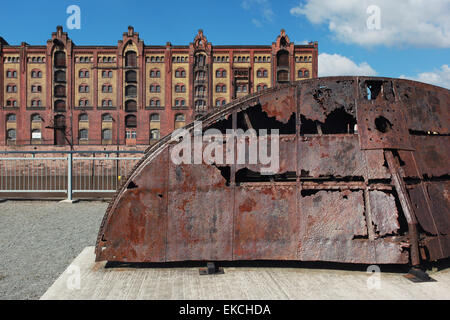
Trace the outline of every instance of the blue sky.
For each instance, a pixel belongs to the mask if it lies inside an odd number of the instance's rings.
[[[44,0],[36,1],[27,0],[1,3],[0,35],[11,44],[19,44],[23,41],[33,44],[44,44],[58,25],[62,25],[76,44],[83,45],[98,44],[115,45],[129,25],[133,25],[147,45],[164,45],[168,40],[174,44],[187,44],[192,41],[198,29],[202,28],[212,44],[270,44],[284,27],[292,42],[299,43],[312,40],[319,41],[320,58],[319,63],[319,75],[373,75],[393,77],[405,77],[435,84],[450,88],[450,20],[450,0],[300,0],[277,1],[273,0],[186,1],[100,0]],[[75,4],[81,8],[81,30],[67,30],[66,23],[68,16],[66,12],[67,7]],[[372,15],[367,13],[365,9],[374,4],[379,8],[381,28],[368,31],[366,22]]]

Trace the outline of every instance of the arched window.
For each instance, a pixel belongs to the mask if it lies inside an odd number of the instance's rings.
[[[64,112],[66,109],[66,105],[64,100],[59,100],[55,101],[55,103],[54,108],[55,112]]]
[[[160,99],[156,98],[152,98],[150,101],[150,106],[153,107],[160,107],[161,104]]]
[[[200,97],[204,97],[206,93],[206,87],[204,86],[197,86],[195,89],[195,96]]]
[[[66,82],[66,72],[63,70],[59,70],[55,72],[55,81],[58,82]]]
[[[289,72],[286,70],[281,70],[279,71],[278,72],[278,82],[285,82],[289,81]]]
[[[201,81],[206,80],[206,73],[203,71],[197,71],[195,76],[195,80],[197,81]]]
[[[89,78],[90,76],[90,74],[88,70],[87,69],[83,69],[79,71],[79,78]]]
[[[6,118],[7,122],[16,122],[16,115],[14,114],[8,114]]]
[[[79,130],[79,140],[88,140],[88,130],[86,129],[83,129]]]
[[[31,106],[34,107],[41,107],[42,105],[42,103],[40,99],[33,99],[31,102]]]
[[[134,100],[127,100],[125,104],[125,111],[128,112],[137,112],[137,102]]]
[[[160,85],[156,84],[152,84],[150,87],[150,92],[154,93],[158,93],[161,92],[161,88]]]
[[[127,82],[136,83],[137,81],[137,72],[133,70],[130,70],[126,72],[126,77],[125,75],[126,81]]]
[[[267,78],[268,76],[268,71],[265,69],[259,69],[257,72],[257,77],[260,78]]]
[[[125,119],[125,124],[127,128],[136,128],[137,126],[137,120],[136,116],[132,115],[128,115]]]
[[[224,84],[220,84],[216,85],[216,92],[219,93],[226,93],[227,91],[227,86]]]
[[[278,52],[277,57],[277,66],[280,67],[289,67],[289,55],[288,51],[284,50],[282,50]]]
[[[150,117],[150,121],[153,122],[160,122],[160,115],[158,114],[152,114]]]
[[[9,129],[7,132],[7,140],[10,141],[15,141],[16,139],[16,130],[14,129]]]
[[[79,121],[82,122],[87,122],[89,119],[88,114],[84,114],[86,113],[82,114],[79,116]]]
[[[9,107],[15,107],[19,106],[17,104],[17,100],[13,99],[8,99],[6,103],[6,106]]]
[[[179,93],[183,93],[186,92],[186,89],[184,85],[182,84],[177,84],[175,87],[175,92]]]
[[[154,69],[150,71],[150,77],[153,78],[160,78],[161,74],[159,69]]]
[[[152,129],[150,132],[150,139],[154,141],[160,139],[160,130],[156,129]]]
[[[226,104],[226,100],[222,98],[220,98],[216,100],[216,107],[225,106]]]
[[[128,85],[130,86],[126,86],[125,91],[125,95],[128,97],[137,97],[137,87],[133,85]]]
[[[105,122],[112,122],[113,120],[113,116],[112,118],[111,114],[105,114],[103,115],[102,116],[102,121]]]
[[[175,129],[178,129],[184,127],[186,123],[186,118],[184,114],[176,114],[175,117]]]
[[[125,66],[128,67],[137,67],[137,53],[133,51],[128,51],[125,55]]]
[[[267,89],[269,87],[265,84],[259,84],[257,87],[257,91],[259,92]]]
[[[61,85],[56,85],[54,89],[54,93],[55,97],[65,97],[66,95],[66,87]]]
[[[83,84],[79,86],[79,92],[82,93],[89,93],[90,91],[90,89],[88,85],[87,84]]]
[[[55,58],[54,65],[56,67],[65,67],[66,65],[66,56],[65,52],[61,51],[57,51],[56,53],[55,51],[54,60]]]
[[[180,68],[176,70],[175,73],[175,77],[178,78],[185,78],[186,76],[186,71],[182,68]]]
[[[102,131],[102,140],[112,140],[112,130],[108,129],[106,129]]]
[[[106,99],[102,100],[102,107],[112,107],[112,100],[110,99]]]
[[[186,104],[184,99],[180,98],[179,98],[175,100],[175,106],[178,107],[185,107]]]
[[[31,76],[33,78],[42,78],[42,72],[40,70],[36,69],[34,69],[33,71],[32,69]]]
[[[80,99],[79,102],[79,107],[87,107],[91,104],[90,103],[88,99]]]
[[[226,78],[227,74],[226,70],[222,69],[218,69],[216,72],[216,77],[219,78]]]
[[[304,72],[304,77],[307,78],[309,77],[309,72],[310,71],[306,70]]]
[[[33,114],[31,117],[31,121],[34,122],[42,122],[42,117],[38,114]]]

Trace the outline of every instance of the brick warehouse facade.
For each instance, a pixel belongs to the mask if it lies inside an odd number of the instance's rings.
[[[312,42],[306,45],[294,45],[283,30],[272,45],[262,46],[212,46],[200,29],[192,43],[187,46],[175,46],[168,43],[164,46],[145,45],[133,27],[129,27],[117,46],[76,46],[59,25],[46,46],[33,46],[23,43],[19,46],[12,46],[0,37],[0,146],[15,146],[122,145],[126,146],[149,145],[165,135],[204,114],[219,108],[235,99],[283,83],[318,77],[318,42]]]

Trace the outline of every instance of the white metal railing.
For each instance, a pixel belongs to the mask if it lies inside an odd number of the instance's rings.
[[[66,193],[68,200],[72,200],[73,193],[112,193],[116,191],[120,184],[139,160],[141,156],[131,157],[121,157],[119,152],[110,153],[106,152],[83,152],[83,156],[74,157],[79,152],[56,152],[65,155],[64,157],[43,157],[40,152],[36,158],[36,153],[28,154],[24,152],[25,157],[11,157],[9,153],[1,152],[8,157],[0,157],[0,194],[10,194],[57,193]],[[138,154],[143,152],[122,152],[128,154]],[[102,155],[96,158],[96,154]]]

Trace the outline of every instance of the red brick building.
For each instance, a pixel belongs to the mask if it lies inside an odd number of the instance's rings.
[[[234,99],[284,83],[318,76],[318,43],[314,42],[306,45],[294,45],[283,30],[274,43],[264,46],[212,46],[200,29],[192,43],[186,46],[175,46],[168,43],[164,46],[145,45],[131,26],[116,46],[76,46],[60,26],[44,46],[33,46],[23,43],[19,46],[10,45],[0,37],[0,146],[13,145],[148,145],[199,116],[222,107]]]

